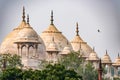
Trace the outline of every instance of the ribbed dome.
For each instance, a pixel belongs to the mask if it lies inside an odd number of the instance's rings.
[[[120,67],[120,57],[118,53],[118,57],[114,60],[116,61],[111,65],[115,66]]]
[[[63,50],[64,47],[67,46],[67,41],[68,41],[64,35],[61,33],[63,32],[61,32],[57,29],[53,23],[53,12],[51,15],[51,23],[46,30],[41,33],[40,36],[43,40],[46,46],[46,48],[49,44],[51,40],[51,37],[54,37],[54,42],[55,40],[56,45],[58,45],[58,48],[60,51]],[[68,45],[72,50],[72,47],[70,43],[68,43]]]
[[[95,51],[94,52],[94,48],[93,51],[92,51],[87,59],[87,60],[92,61],[99,61],[99,59]]]
[[[39,53],[40,56],[38,57],[41,58],[43,59],[45,57],[45,53],[44,55],[46,49],[45,46],[44,42],[43,41],[33,28],[30,26],[29,21],[29,16],[28,16],[26,25],[20,30],[18,34],[14,43],[27,43],[25,44],[29,43],[34,44],[38,44],[37,53]],[[31,51],[33,50],[29,51],[29,53],[34,53]],[[41,53],[42,53],[42,54],[41,55]]]
[[[106,54],[103,56],[102,61],[103,64],[111,64],[112,63],[109,55],[108,54],[106,50]]]
[[[22,15],[23,19],[19,26],[14,29],[13,30],[13,31],[8,34],[5,38],[1,44],[0,51],[0,53],[5,54],[3,53],[17,54],[17,45],[14,43],[20,40],[22,43],[22,41],[25,42],[26,40],[26,43],[29,39],[29,42],[39,42],[42,44],[38,45],[38,53],[45,53],[45,46],[42,40],[38,35],[32,28],[32,26],[31,28],[29,24],[28,26],[25,20],[25,13],[23,8],[23,17]]]
[[[77,26],[76,29],[76,35],[73,39],[72,41],[71,39],[71,44],[74,51],[79,51],[80,47],[81,44],[81,49],[86,53],[84,55],[88,57],[89,53],[93,52],[92,51],[91,47],[88,45],[87,44],[87,43],[83,41],[81,37],[80,38],[78,31],[79,33],[78,27],[78,23],[75,25]]]
[[[13,29],[13,31],[8,34],[5,38],[1,44],[0,52],[2,53],[6,53],[7,51],[7,53],[16,54],[17,52],[16,53],[17,47],[16,49],[16,44],[14,44],[14,40],[15,41],[17,36],[19,32],[26,24],[25,20],[24,22],[23,20],[21,23],[17,28]]]
[[[19,42],[29,42],[40,43],[38,35],[28,23],[18,34],[17,39],[16,41]]]
[[[49,45],[46,50],[47,51],[59,51],[55,42],[54,43],[54,39],[52,39],[51,43]]]

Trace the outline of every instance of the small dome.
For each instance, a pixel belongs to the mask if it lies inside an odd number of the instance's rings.
[[[67,46],[65,47],[64,48],[60,54],[61,55],[66,55],[70,53],[71,51],[70,47]]]
[[[118,57],[114,60],[116,61],[111,65],[115,66],[120,67],[120,57],[118,53]]]
[[[92,49],[86,42],[85,43],[81,37],[80,38],[78,31],[79,33],[78,26],[78,22],[76,25],[76,35],[73,39],[72,41],[71,39],[71,44],[74,51],[79,51],[80,47],[81,44],[81,49],[85,52],[84,54],[87,58],[89,54],[90,53],[92,52]]]
[[[40,43],[38,35],[33,29],[32,26],[31,28],[29,24],[28,24],[18,33],[17,42],[29,42]]]
[[[99,59],[95,51],[94,52],[94,48],[93,51],[92,51],[87,59],[87,60],[92,61],[99,61]]]
[[[42,39],[41,38],[31,26],[30,27],[29,20],[29,16],[28,16],[26,25],[20,30],[17,36],[15,41],[13,42],[16,43],[22,43],[20,42],[24,43],[28,43],[39,44],[37,50],[38,55],[39,53],[39,58],[44,59],[45,58],[45,54],[44,54],[46,49],[45,46],[45,45]],[[32,49],[33,49],[32,47],[31,50],[28,52],[32,54],[33,53]]]
[[[54,41],[54,37],[46,50],[47,51],[59,51],[55,42]]]
[[[106,54],[103,56],[102,61],[103,64],[111,64],[112,63],[109,55],[108,54],[106,50]]]

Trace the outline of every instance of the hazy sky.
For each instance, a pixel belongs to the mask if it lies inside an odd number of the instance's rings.
[[[22,19],[21,17],[22,15],[22,7],[25,6],[26,12],[26,13],[30,15],[30,23],[31,25],[37,32],[39,34],[49,26],[50,22],[50,11],[53,10],[54,12],[54,23],[59,30],[65,35],[68,40],[72,40],[75,35],[75,31],[76,23],[77,21],[79,24],[79,33],[83,40],[87,42],[91,47],[95,46],[95,51],[98,53],[99,57],[103,57],[104,53],[105,55],[105,50],[107,49],[109,54],[113,61],[114,61],[118,53],[119,51],[120,53],[120,18],[120,0],[0,0],[0,44],[4,38],[8,33],[12,31],[13,28],[17,27],[20,23]],[[99,28],[101,31],[99,34],[97,31]]]

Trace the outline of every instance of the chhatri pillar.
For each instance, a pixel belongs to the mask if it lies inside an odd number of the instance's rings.
[[[20,54],[22,61],[22,63],[24,64],[24,68],[25,67],[37,68],[38,67],[38,63],[39,55],[37,55],[36,54],[39,54],[37,53],[38,45],[42,43],[41,42],[39,39],[40,39],[38,35],[35,31],[31,26],[29,23],[29,16],[27,16],[27,23],[24,27],[23,25],[23,29],[19,31],[18,35],[14,43],[14,44],[18,45],[17,46],[18,51],[17,49],[18,53],[19,54]],[[32,47],[33,48],[33,53],[31,53],[30,55],[30,50],[32,50],[32,49],[29,48]],[[25,21],[25,15],[23,18],[23,21]],[[35,54],[36,56],[35,57],[34,59],[33,54]]]

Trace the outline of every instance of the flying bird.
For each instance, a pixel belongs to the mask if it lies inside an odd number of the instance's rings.
[[[96,31],[101,32],[99,29]]]

